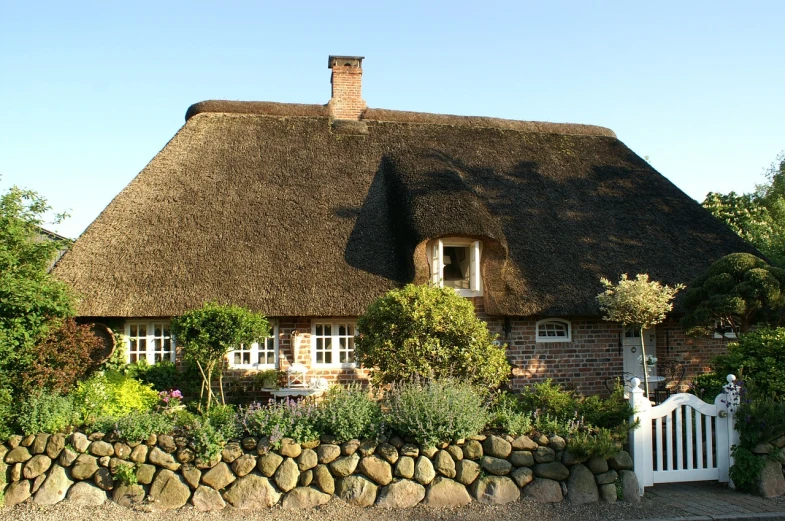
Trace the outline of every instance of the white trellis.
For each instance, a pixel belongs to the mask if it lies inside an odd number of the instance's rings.
[[[660,405],[653,407],[640,386],[641,380],[635,377],[631,383],[630,402],[635,410],[632,421],[639,420],[641,425],[630,433],[630,446],[641,496],[645,487],[656,483],[713,480],[732,483],[729,478],[729,469],[733,462],[731,447],[738,442],[738,434],[735,430],[733,416],[739,401],[739,388],[735,383],[736,377],[728,374],[724,392],[716,397],[714,404],[707,404],[692,394],[682,393],[673,395]]]

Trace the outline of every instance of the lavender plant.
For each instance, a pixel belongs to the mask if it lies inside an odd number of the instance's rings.
[[[317,406],[312,402],[304,400],[297,401],[286,398],[282,403],[271,399],[267,404],[253,403],[246,408],[241,408],[239,416],[242,427],[249,435],[269,438],[269,445],[273,448],[280,448],[282,438],[289,437],[298,442],[304,442],[316,439],[320,435],[315,426]]]

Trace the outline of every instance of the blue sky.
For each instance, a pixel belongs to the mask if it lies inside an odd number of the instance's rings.
[[[330,95],[328,54],[364,55],[363,95],[369,106],[392,109],[603,125],[613,129],[621,140],[692,197],[701,201],[707,192],[750,191],[764,179],[763,172],[785,148],[785,34],[782,30],[785,1],[535,2],[261,2],[49,2],[0,0],[0,192],[14,184],[41,192],[57,211],[69,210],[72,217],[53,229],[75,238],[170,139],[182,125],[188,105],[206,99],[258,100],[326,104]]]

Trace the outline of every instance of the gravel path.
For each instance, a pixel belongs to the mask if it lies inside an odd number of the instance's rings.
[[[543,505],[526,499],[500,506],[492,506],[473,503],[466,507],[453,509],[431,509],[424,507],[395,510],[375,508],[364,509],[350,506],[339,499],[335,498],[323,507],[305,511],[284,510],[279,507],[257,511],[239,510],[227,508],[220,512],[202,513],[188,507],[176,511],[150,512],[129,510],[108,501],[101,507],[76,507],[65,501],[52,507],[39,507],[28,503],[9,509],[0,509],[0,521],[83,521],[101,520],[124,521],[210,521],[214,520],[271,521],[431,521],[452,520],[475,521],[590,521],[682,517],[683,511],[645,499],[638,505],[619,503],[612,505],[597,503],[589,505],[573,506],[566,503]]]

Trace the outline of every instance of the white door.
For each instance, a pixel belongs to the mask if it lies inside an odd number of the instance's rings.
[[[623,371],[634,375],[643,381],[643,367],[639,360],[641,356],[640,328],[625,328],[623,336]],[[656,336],[654,328],[644,329],[644,339],[647,355],[656,356]],[[656,366],[650,370],[650,376],[656,376]]]

